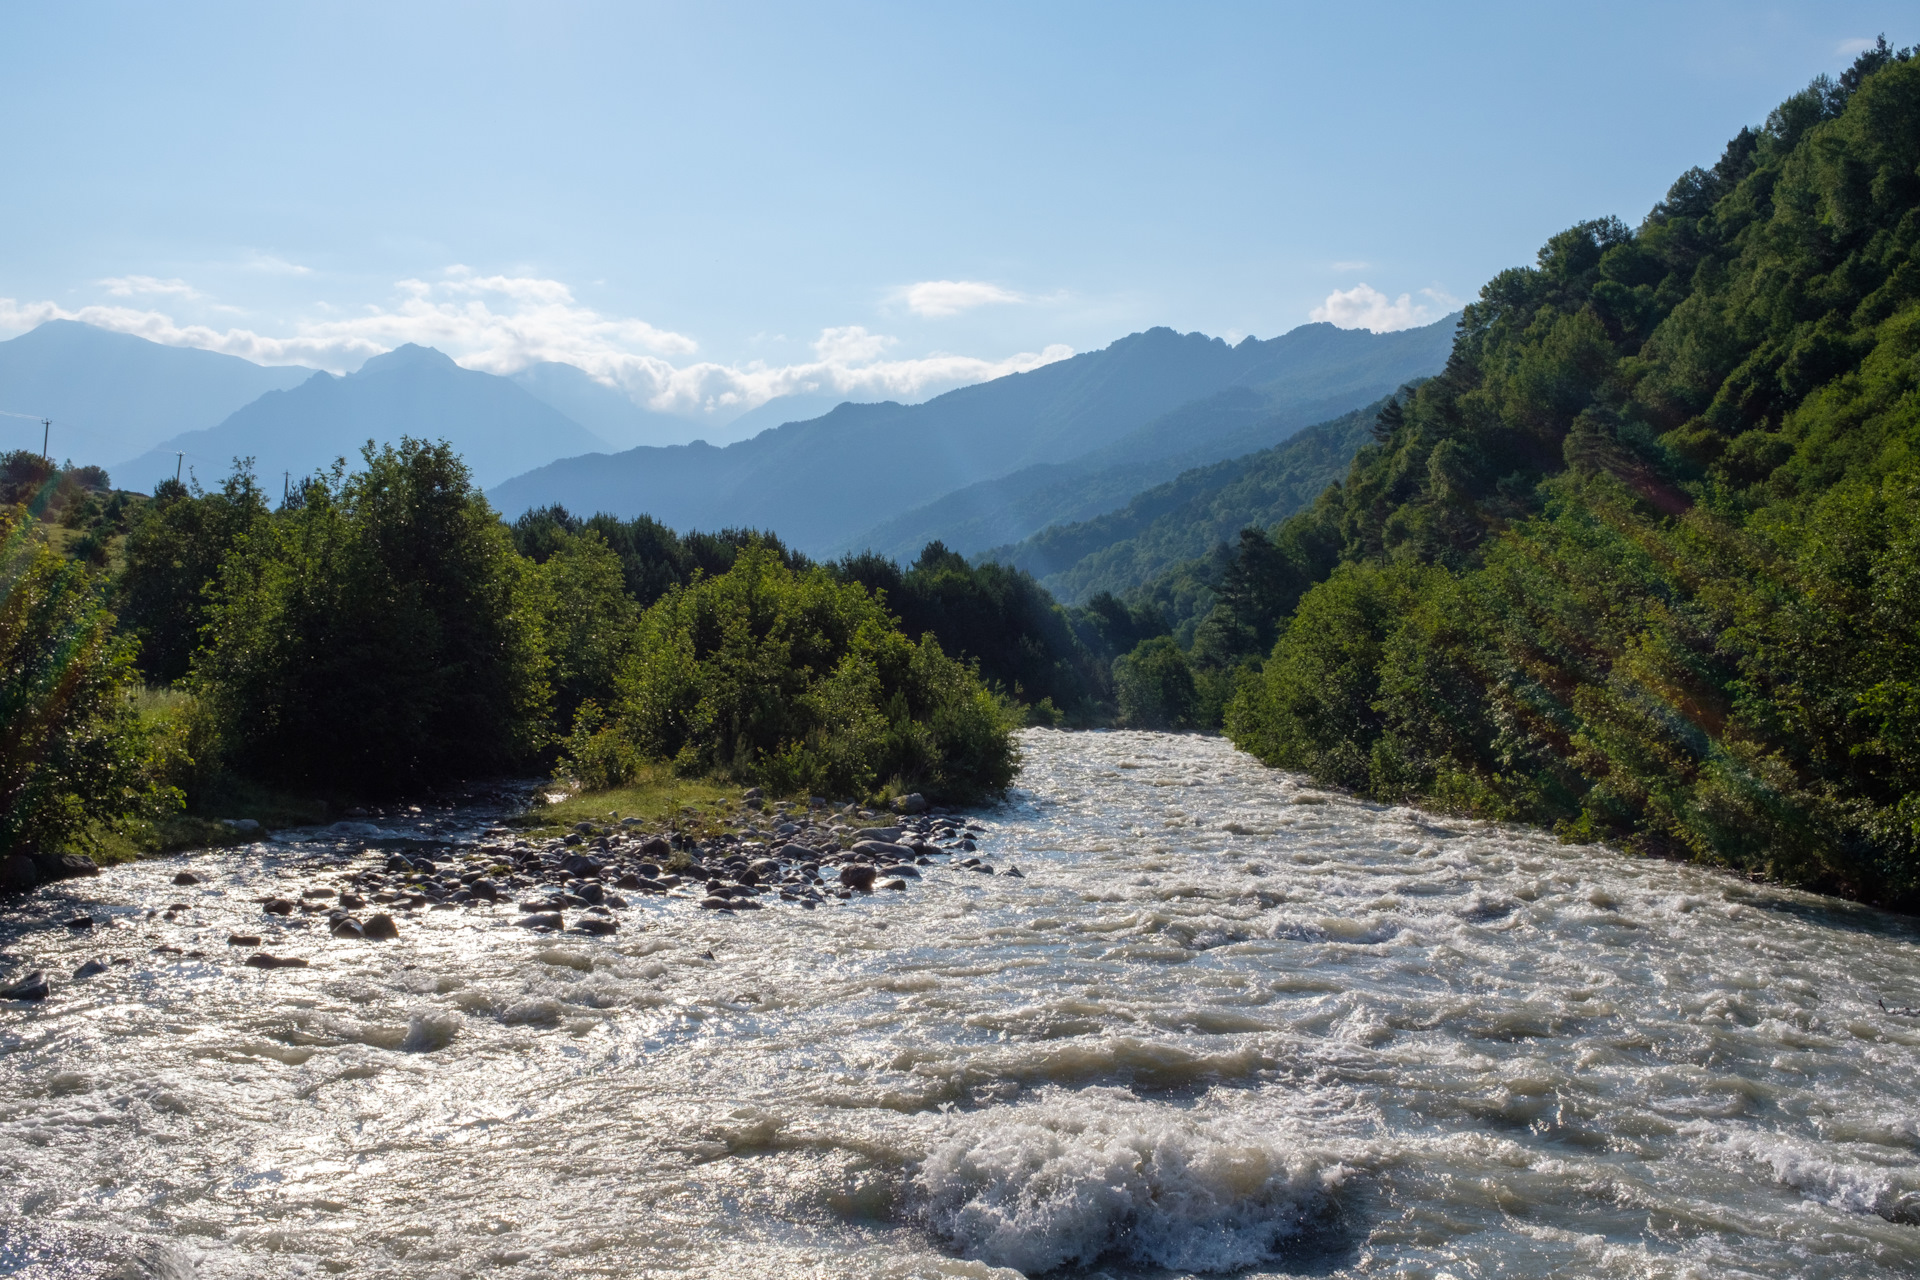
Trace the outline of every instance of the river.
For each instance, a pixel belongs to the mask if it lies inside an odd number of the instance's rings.
[[[308,969],[244,968],[226,935],[263,929],[258,898],[321,883],[415,830],[285,833],[250,850],[148,861],[42,891],[0,925],[0,980],[40,967],[55,978],[50,1000],[0,1005],[0,1272],[43,1277],[494,1276],[1012,1277],[1021,1274],[1453,1277],[1872,1277],[1920,1272],[1920,1018],[1881,1008],[1920,1004],[1920,931],[1905,917],[1525,831],[1361,803],[1262,767],[1215,737],[1026,732],[1020,790],[981,818],[980,856],[1025,878],[934,866],[907,892],[719,916],[673,898],[635,901],[613,937],[535,936],[490,910],[414,911],[385,944],[290,930],[274,950],[311,959]],[[443,837],[496,817],[478,811],[427,817]],[[93,957],[107,972],[68,978]]]

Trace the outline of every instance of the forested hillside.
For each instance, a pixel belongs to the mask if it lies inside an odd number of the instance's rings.
[[[1387,402],[1383,400],[1307,430],[1270,449],[1194,469],[1137,495],[1121,509],[1081,522],[1051,526],[1017,544],[988,552],[988,558],[1033,573],[1054,595],[1074,604],[1105,590],[1120,595],[1154,580],[1181,562],[1202,556],[1246,526],[1268,527],[1309,505],[1345,472]]]
[[[1532,266],[1499,274],[1466,311],[1447,369],[1382,420],[1383,442],[1360,450],[1346,481],[1280,529],[1266,584],[1286,624],[1260,678],[1243,686],[1226,719],[1233,740],[1266,759],[1384,799],[1556,825],[1565,836],[1711,860],[1886,903],[1920,905],[1920,354],[1920,62],[1880,43],[1836,82],[1821,78],[1733,140],[1713,168],[1688,171],[1637,229],[1606,218],[1553,236]]]

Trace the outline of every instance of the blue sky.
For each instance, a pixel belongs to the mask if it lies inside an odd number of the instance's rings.
[[[1278,334],[1317,315],[1380,328],[1438,316],[1572,221],[1613,213],[1635,222],[1687,165],[1712,162],[1728,137],[1881,30],[1900,45],[1920,38],[1908,3],[1509,5],[566,4],[0,5],[0,45],[10,53],[0,232],[0,337],[60,314],[273,362],[351,369],[372,352],[414,339],[497,373],[543,358],[576,362],[658,409],[720,420],[782,392],[912,399],[1161,324],[1235,338]]]

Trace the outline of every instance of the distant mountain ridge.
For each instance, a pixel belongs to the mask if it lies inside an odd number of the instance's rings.
[[[1430,327],[1385,335],[1310,324],[1270,340],[1225,341],[1161,328],[1130,335],[1102,350],[950,392],[916,406],[843,404],[817,419],[783,425],[722,449],[702,444],[632,450],[554,462],[492,488],[488,495],[507,516],[552,503],[627,517],[646,513],[677,529],[749,524],[777,530],[793,546],[819,555],[855,548],[862,535],[954,491],[1032,468],[1080,462],[1098,472],[1143,467],[1110,495],[1110,506],[1167,475],[1152,466],[1212,446],[1246,452],[1233,442],[1278,415],[1299,415],[1271,429],[1285,431],[1375,398],[1410,378],[1437,370],[1451,341],[1451,318]],[[1158,422],[1172,411],[1239,388],[1247,392],[1183,422]],[[1056,519],[1050,508],[1029,514],[1030,532]],[[1009,538],[985,535],[981,548]]]
[[[605,449],[605,441],[507,378],[465,369],[437,350],[408,344],[367,361],[357,372],[343,376],[315,372],[295,388],[270,392],[236,411],[211,429],[185,433],[111,470],[119,483],[143,486],[175,472],[175,450],[184,451],[204,482],[226,474],[233,458],[252,457],[264,485],[284,472],[295,479],[328,467],[336,457],[355,458],[365,441],[394,442],[404,435],[452,442],[482,487],[558,456]]]
[[[57,460],[70,458],[81,464],[101,464],[134,456],[184,432],[210,427],[266,392],[293,387],[313,375],[307,368],[262,366],[232,355],[167,345],[73,321],[54,320],[0,344],[0,410],[53,420],[48,449]],[[41,449],[43,433],[38,423],[15,417],[0,417],[0,449]],[[164,473],[173,475],[174,459],[169,453]]]

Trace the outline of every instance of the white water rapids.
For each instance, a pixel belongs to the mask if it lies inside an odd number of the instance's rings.
[[[40,891],[0,924],[0,982],[41,967],[55,980],[44,1004],[0,1004],[0,1272],[36,1276],[848,1276],[1179,1275],[1875,1277],[1920,1271],[1920,1018],[1881,1010],[1920,1003],[1920,932],[1910,920],[1710,872],[1332,796],[1201,736],[1031,731],[1020,791],[986,819],[980,854],[1025,880],[933,866],[908,892],[716,917],[683,900],[636,900],[611,938],[543,937],[512,927],[510,908],[408,913],[394,942],[336,941],[319,925],[269,938],[269,950],[311,959],[308,969],[243,968],[226,934],[284,929],[256,903],[385,856],[333,835],[139,864]],[[79,981],[67,976],[92,957],[132,961]],[[61,924],[79,908],[111,924],[81,935]],[[176,924],[146,913],[186,901]],[[176,889],[184,865],[205,882]]]

